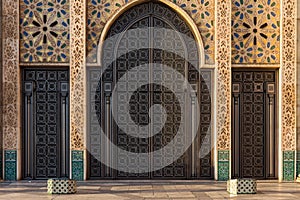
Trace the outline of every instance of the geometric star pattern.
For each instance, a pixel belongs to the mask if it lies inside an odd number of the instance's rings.
[[[276,64],[280,63],[280,0],[232,0],[232,62],[236,64],[247,64],[251,63],[268,64]]]
[[[70,40],[69,31],[69,0],[21,0],[20,3],[20,62],[41,62],[64,63],[69,62],[69,38]]]
[[[129,0],[88,0],[87,5],[87,59],[89,63],[93,63],[97,62],[97,47],[103,29],[106,23],[111,16],[118,11],[121,7],[131,1]],[[201,34],[204,45],[205,53],[205,64],[214,64],[214,54],[215,50],[214,48],[215,44],[214,37],[215,5],[214,0],[168,0],[176,4],[188,13],[194,21],[198,28]]]

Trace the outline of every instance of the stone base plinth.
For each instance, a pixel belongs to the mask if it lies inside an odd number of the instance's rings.
[[[231,194],[256,194],[257,192],[257,184],[255,179],[232,179],[227,181],[227,191]]]
[[[49,195],[50,194],[73,194],[77,192],[76,180],[62,179],[49,179],[47,183],[47,187]]]

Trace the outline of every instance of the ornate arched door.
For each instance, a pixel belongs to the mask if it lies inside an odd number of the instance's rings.
[[[140,178],[144,179],[161,178],[173,178],[177,179],[196,178],[212,178],[211,133],[211,100],[210,96],[211,84],[211,74],[210,70],[198,72],[198,48],[188,40],[194,37],[185,21],[169,7],[159,3],[150,2],[138,5],[123,13],[112,25],[106,37],[109,41],[104,45],[102,53],[102,63],[101,70],[89,70],[90,90],[97,88],[96,94],[91,96],[90,112],[95,114],[90,118],[89,127],[90,138],[89,178],[115,178],[124,179]],[[179,81],[180,76],[185,77],[193,89],[196,95],[192,97],[186,94],[184,90],[178,90],[176,94],[161,82],[181,87],[185,84]],[[132,158],[122,152],[147,153],[162,149],[176,138],[176,145],[170,148],[165,148],[162,152],[162,156],[154,156],[149,158],[139,157]],[[116,151],[102,138],[97,136],[97,124],[98,122],[109,140],[121,150]],[[187,144],[194,129],[197,134],[195,140],[183,154],[175,158],[175,154]],[[199,101],[200,115],[194,114],[193,106],[192,104]],[[167,65],[169,70],[155,68],[156,64]],[[128,109],[122,103],[126,98],[130,99]],[[167,166],[159,167],[165,160],[171,160]],[[108,167],[100,161],[112,163],[113,168]],[[128,133],[146,134],[146,136],[140,137]],[[160,105],[163,109],[153,109],[153,105]],[[181,137],[176,137],[177,131],[185,134]],[[156,170],[141,170],[148,167]],[[180,105],[180,100],[186,103]],[[183,127],[179,124],[184,121]],[[178,74],[173,74],[174,69]],[[127,120],[126,116],[132,119]],[[139,68],[137,66],[147,66]],[[116,92],[116,97],[112,94]]]

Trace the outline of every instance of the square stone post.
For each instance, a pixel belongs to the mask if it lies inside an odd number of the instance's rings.
[[[216,17],[216,46],[216,68],[215,72],[216,82],[216,113],[215,115],[216,125],[217,149],[217,165],[216,167],[217,171],[216,175],[218,180],[224,181],[230,179],[230,150],[231,146],[230,142],[231,140],[231,0],[216,0],[216,11],[215,9]]]

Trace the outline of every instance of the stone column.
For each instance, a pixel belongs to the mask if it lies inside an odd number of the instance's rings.
[[[86,32],[85,34],[86,26],[86,0],[70,0],[70,69],[70,115],[71,157],[71,169],[72,179],[81,180],[85,180],[85,170],[84,166],[85,160],[85,145],[86,123],[86,78]]]
[[[297,68],[296,59],[296,51],[297,39],[296,41],[297,33],[296,35],[297,0],[286,0],[282,1],[281,10],[281,47],[282,45],[281,51],[280,86],[282,90],[280,95],[281,111],[279,118],[281,122],[280,126],[282,155],[283,159],[283,165],[279,177],[280,180],[290,181],[294,181],[296,175],[295,170],[296,136],[296,66]]]
[[[216,17],[216,68],[215,72],[216,82],[216,122],[217,144],[217,172],[218,180],[228,180],[230,176],[230,153],[231,143],[230,145],[231,136],[230,131],[231,133],[231,1],[227,0],[216,0],[216,11],[215,9]]]
[[[3,105],[3,124],[2,131],[3,135],[4,163],[4,180],[18,180],[21,176],[20,169],[17,164],[21,160],[20,149],[20,140],[21,136],[20,129],[20,98],[21,100],[20,94],[21,90],[20,85],[19,54],[19,0],[3,0],[2,3],[3,13],[1,32],[2,30],[2,45],[3,53],[2,57],[3,61],[2,77]]]

